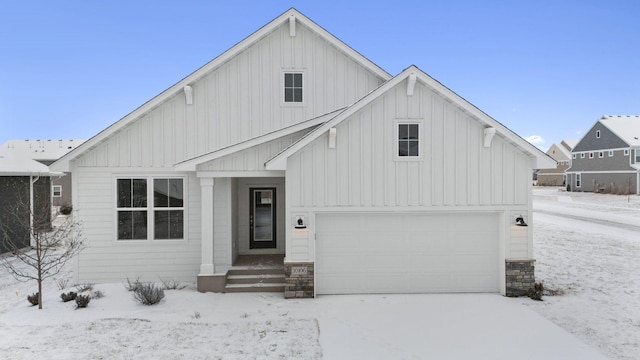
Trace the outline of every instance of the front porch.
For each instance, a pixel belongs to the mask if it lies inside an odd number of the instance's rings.
[[[284,262],[286,232],[285,209],[285,186],[284,177],[259,176],[251,177],[208,177],[200,176],[201,224],[201,263],[197,283],[198,290],[202,292],[238,292],[272,291],[283,292],[285,287]]]

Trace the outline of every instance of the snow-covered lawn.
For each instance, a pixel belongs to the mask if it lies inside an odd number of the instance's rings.
[[[538,281],[542,280],[547,288],[563,290],[565,295],[544,298],[544,302],[525,301],[532,309],[578,337],[584,342],[598,348],[600,352],[612,359],[640,359],[640,197],[585,193],[568,193],[556,188],[534,188],[534,245],[536,261],[536,276]]]
[[[640,359],[640,211],[640,198],[592,194],[569,194],[554,188],[534,190],[534,228],[537,276],[549,288],[562,289],[565,295],[544,298],[543,302],[521,299],[511,299],[492,294],[325,296],[316,299],[284,300],[281,294],[200,294],[191,287],[181,290],[167,290],[164,302],[150,307],[137,304],[123,284],[98,284],[93,288],[104,293],[104,297],[92,300],[88,308],[75,310],[73,302],[61,303],[55,281],[46,282],[44,310],[30,307],[25,296],[35,291],[35,283],[18,283],[0,268],[0,359],[322,359],[360,358],[375,359],[450,359],[489,358],[590,359],[598,357],[585,343],[612,359]],[[584,344],[539,316],[536,312],[580,338]]]

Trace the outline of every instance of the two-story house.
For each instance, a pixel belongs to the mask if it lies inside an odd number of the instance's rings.
[[[572,149],[578,141],[576,140],[563,140],[559,143],[555,143],[545,152],[557,162],[557,167],[553,169],[540,169],[537,173],[537,186],[562,186],[566,185],[566,176],[565,171],[570,167],[572,158],[571,153]]]
[[[566,171],[568,178],[568,184],[571,191],[602,192],[621,194],[637,194],[640,188],[640,115],[609,115],[598,119],[595,123],[579,141],[572,151],[571,167]]]

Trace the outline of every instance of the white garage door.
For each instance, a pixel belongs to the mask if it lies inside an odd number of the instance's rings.
[[[378,213],[347,214],[318,214],[316,220],[316,258],[315,267],[316,293],[321,294],[383,293],[478,292],[499,292],[499,222],[497,213],[454,213],[432,214],[401,213],[385,214]]]

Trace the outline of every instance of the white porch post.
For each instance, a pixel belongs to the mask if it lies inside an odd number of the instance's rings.
[[[200,178],[201,192],[201,258],[200,275],[205,275],[214,274],[213,249],[213,202],[214,204],[213,194],[214,178]]]

